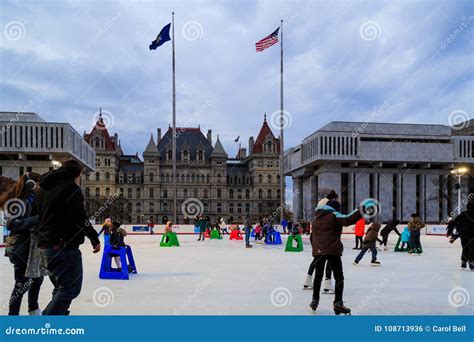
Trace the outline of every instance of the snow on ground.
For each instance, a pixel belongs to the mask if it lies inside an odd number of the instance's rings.
[[[312,314],[308,306],[311,299],[311,291],[302,290],[303,281],[312,258],[308,236],[304,238],[304,251],[300,253],[284,253],[284,245],[270,246],[255,244],[253,249],[245,249],[243,241],[230,241],[227,236],[222,240],[208,240],[199,243],[194,235],[179,235],[181,247],[159,248],[160,236],[134,236],[126,237],[126,242],[132,246],[139,274],[131,276],[130,280],[99,280],[98,275],[101,255],[93,254],[89,244],[83,245],[84,279],[82,293],[71,305],[71,314],[78,315],[302,315]],[[344,303],[353,310],[353,314],[366,315],[462,315],[473,314],[473,299],[469,302],[474,286],[474,271],[460,269],[460,242],[450,245],[446,238],[438,236],[422,236],[423,256],[416,256],[393,252],[393,245],[397,241],[394,234],[389,241],[391,250],[378,253],[382,267],[370,267],[370,252],[358,266],[351,265],[357,252],[353,249],[353,235],[343,235],[345,248],[343,262],[345,274]],[[7,302],[13,286],[13,270],[7,258],[0,258],[0,314],[7,314]],[[332,307],[333,295],[322,295],[317,315],[333,315]],[[52,286],[48,278],[44,280],[39,304],[44,308],[50,299]],[[23,300],[22,314],[26,312],[26,300]]]

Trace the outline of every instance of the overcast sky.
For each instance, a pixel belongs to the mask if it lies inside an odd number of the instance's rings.
[[[125,153],[143,152],[150,135],[159,127],[166,129],[171,120],[171,41],[152,52],[148,47],[162,27],[171,21],[171,12],[175,10],[177,115],[178,126],[200,126],[204,134],[209,128],[220,135],[228,154],[234,156],[238,147],[234,140],[239,134],[245,147],[250,135],[257,135],[266,111],[270,122],[273,113],[279,109],[279,46],[275,45],[261,53],[255,53],[255,42],[274,31],[284,18],[285,74],[285,107],[287,117],[286,148],[293,146],[322,126],[333,120],[448,124],[463,118],[473,117],[474,67],[474,10],[473,1],[443,1],[232,1],[180,1],[170,2],[120,1],[2,1],[0,14],[2,30],[0,54],[1,62],[0,111],[30,110],[39,113],[46,121],[69,122],[80,132],[91,130],[96,112],[102,106],[111,133],[118,132]]]

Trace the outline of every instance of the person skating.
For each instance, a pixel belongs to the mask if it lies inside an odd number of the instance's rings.
[[[147,226],[149,230],[150,235],[154,235],[154,222],[153,218],[150,218],[147,222]]]
[[[28,292],[28,311],[29,315],[41,315],[38,302],[39,293],[45,273],[39,271],[40,265],[39,260],[33,262],[32,257],[37,254],[36,259],[39,259],[36,242],[38,242],[34,232],[37,227],[39,222],[35,212],[35,196],[37,189],[36,183],[40,177],[38,173],[29,172],[21,177],[8,191],[1,196],[0,201],[0,205],[4,211],[6,222],[6,228],[10,232],[6,240],[5,252],[13,266],[15,284],[8,304],[9,308],[8,315],[19,315],[22,299],[25,293]],[[32,277],[27,273],[34,263],[38,269]]]
[[[205,239],[205,234],[208,227],[208,224],[206,219],[202,216],[201,215],[198,219],[199,234],[198,241],[201,241],[201,237],[203,242]]]
[[[380,235],[382,239],[382,240],[378,239],[379,244],[380,242],[380,247],[384,246],[384,250],[388,250],[387,246],[388,238],[391,232],[394,231],[400,238],[401,234],[397,229],[397,225],[401,222],[400,221],[396,219],[392,219],[387,222],[387,223],[385,227],[380,231]]]
[[[467,205],[467,210],[464,211],[455,218],[448,224],[446,237],[450,238],[450,243],[454,243],[460,237],[462,247],[461,260],[461,267],[466,268],[468,263],[470,269],[474,271],[474,203],[473,194],[471,194],[471,199]]]
[[[246,248],[252,248],[252,245],[250,245],[250,237],[252,228],[252,224],[249,213],[245,217],[244,225],[245,235],[245,240]]]
[[[411,218],[408,223],[408,228],[410,232],[410,250],[407,252],[410,254],[416,254],[420,255],[422,253],[420,239],[420,230],[425,227],[425,225],[419,216],[415,213],[413,213],[412,215],[411,213]]]
[[[324,274],[324,268],[327,261],[330,264],[335,278],[335,299],[333,305],[336,316],[342,313],[350,315],[350,309],[343,305],[343,297],[344,281],[343,268],[341,258],[343,250],[343,245],[341,241],[341,235],[344,226],[348,226],[356,223],[362,216],[360,210],[355,210],[347,215],[340,214],[333,206],[337,206],[338,203],[334,201],[329,201],[327,205],[316,208],[316,213],[311,234],[312,238],[312,252],[315,263],[315,276],[313,286],[313,299],[310,306],[313,311],[317,309],[319,302],[321,285]]]
[[[366,223],[364,218],[362,217],[361,219],[356,222],[354,230],[355,238],[355,245],[354,250],[362,249],[364,233],[365,233],[365,225]]]
[[[370,226],[367,232],[363,241],[362,249],[355,259],[354,264],[357,265],[363,257],[368,250],[370,250],[372,254],[372,258],[371,263],[372,265],[377,266],[381,264],[377,259],[377,250],[376,246],[378,235],[379,230],[381,226],[378,222],[373,222]]]
[[[221,217],[219,221],[220,228],[222,235],[226,234],[229,235],[229,234],[225,221],[223,217]]]
[[[107,218],[104,222],[104,223],[101,229],[98,234],[99,238],[101,234],[104,233],[104,246],[110,244],[110,231],[112,227],[112,220],[109,218]]]
[[[52,299],[44,310],[42,315],[68,315],[70,304],[81,292],[83,276],[82,258],[79,246],[84,243],[85,237],[90,240],[93,248],[93,253],[99,253],[101,246],[97,233],[87,218],[84,206],[84,198],[80,186],[79,187],[82,171],[82,167],[80,163],[74,160],[70,160],[63,163],[59,169],[51,171],[41,177],[39,184],[42,190],[38,192],[37,208],[40,219],[38,231],[38,248],[49,272],[51,281],[54,287]]]
[[[408,229],[408,227],[405,227],[401,234],[401,245],[400,249],[403,250],[404,250],[406,244],[408,249],[410,249],[409,245],[410,239],[410,232]]]

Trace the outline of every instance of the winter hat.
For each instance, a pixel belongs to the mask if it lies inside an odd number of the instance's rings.
[[[340,196],[333,190],[331,190],[326,197],[327,199],[331,201],[332,200],[334,200]]]
[[[339,202],[335,200],[332,200],[328,202],[327,205],[331,207],[337,211],[338,212],[340,212],[340,204]]]

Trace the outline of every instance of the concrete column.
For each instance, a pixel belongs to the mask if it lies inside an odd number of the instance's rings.
[[[402,219],[405,221],[409,220],[411,213],[416,213],[416,174],[407,173],[402,174],[403,180],[403,196],[402,200],[403,204],[402,211]]]
[[[367,173],[357,173],[355,174],[356,180],[355,179],[356,187],[356,199],[355,206],[357,206],[364,200],[368,198],[369,198],[369,174]]]
[[[380,173],[378,186],[379,188],[379,196],[378,200],[381,206],[381,210],[380,217],[381,220],[386,221],[393,218],[393,183],[392,174],[384,173]]]
[[[293,191],[294,195],[293,198],[293,202],[294,220],[296,221],[302,218],[303,216],[302,210],[303,194],[302,183],[300,179],[298,178],[293,178]]]

